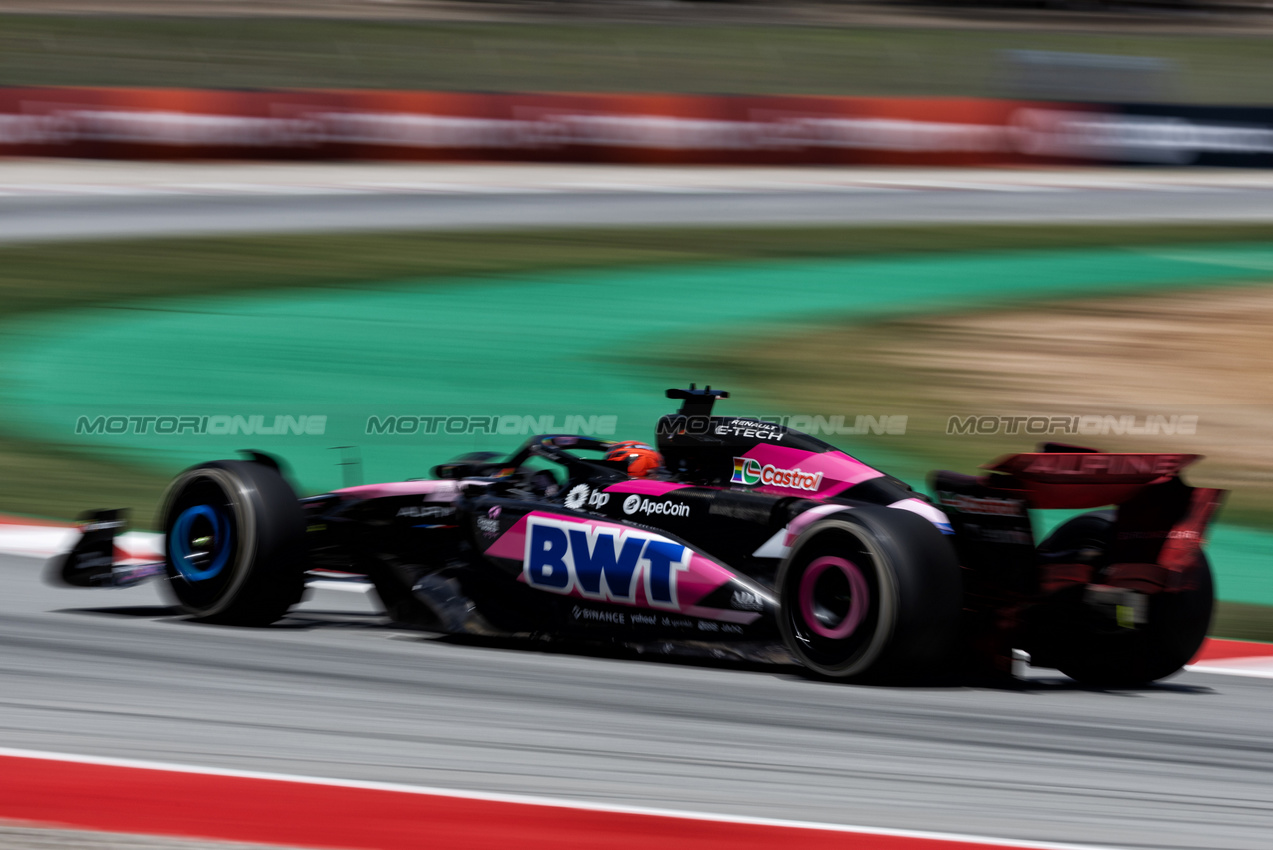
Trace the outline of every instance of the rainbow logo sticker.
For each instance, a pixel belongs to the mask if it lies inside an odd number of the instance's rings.
[[[762,466],[758,461],[752,458],[743,458],[733,457],[734,468],[731,483],[750,485],[758,484],[761,480]]]

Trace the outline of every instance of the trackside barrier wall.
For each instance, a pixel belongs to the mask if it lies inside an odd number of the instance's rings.
[[[784,164],[965,166],[1086,163],[1270,167],[1273,163],[1273,109],[1037,102],[1016,100],[624,94],[481,93],[323,90],[255,91],[46,87],[0,89],[0,155],[144,159],[284,159],[438,161],[524,161],[669,164]]]
[[[1036,114],[1050,107],[1008,100],[507,93],[503,94],[383,91],[250,91],[78,88],[0,88],[0,155],[167,159],[334,159],[432,161],[462,160],[688,164],[874,164],[967,166],[1066,161],[1054,141],[1032,138],[1040,121]],[[1067,111],[1086,114],[1089,107],[1067,107]]]

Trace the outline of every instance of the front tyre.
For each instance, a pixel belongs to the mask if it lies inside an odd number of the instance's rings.
[[[226,460],[206,463],[184,471],[169,486],[161,512],[161,525],[165,537],[167,586],[184,612],[203,621],[246,626],[264,626],[281,619],[304,592],[304,517],[295,493],[276,470],[254,462]]]
[[[808,669],[827,678],[845,679],[864,676],[902,677],[931,672],[949,659],[957,644],[962,598],[958,563],[952,547],[928,521],[908,511],[868,506],[839,513],[813,525],[797,539],[776,578],[781,602],[779,627],[788,650]]]

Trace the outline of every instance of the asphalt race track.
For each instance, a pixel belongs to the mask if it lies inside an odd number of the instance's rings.
[[[6,747],[316,776],[569,798],[588,802],[1122,847],[1265,850],[1273,831],[1273,680],[1188,672],[1146,690],[1084,691],[1054,672],[1035,671],[1022,687],[885,688],[836,685],[807,680],[793,670],[716,662],[645,660],[587,650],[449,642],[390,627],[360,593],[322,591],[274,629],[250,630],[193,624],[175,616],[153,587],[114,591],[59,590],[42,584],[40,560],[0,555],[0,742]],[[899,189],[649,190],[407,192],[137,193],[0,197],[0,241],[270,232],[579,225],[1089,221],[1273,221],[1273,187],[1066,188],[916,185]]]
[[[1153,188],[1047,188],[1017,186],[1007,189],[995,184],[925,188],[922,184],[898,189],[870,188],[688,191],[674,186],[620,191],[503,191],[498,185],[460,193],[325,193],[320,189],[299,194],[181,195],[0,196],[0,242],[179,235],[414,229],[468,229],[537,226],[864,224],[959,222],[1226,221],[1273,221],[1273,188],[1258,186],[1247,188],[1184,186],[1163,191]]]
[[[361,779],[731,814],[1133,847],[1266,849],[1273,830],[1273,680],[1190,673],[1143,691],[1099,692],[1076,688],[1058,674],[1044,674],[1018,689],[859,687],[810,682],[790,670],[726,664],[646,661],[606,655],[450,643],[389,627],[359,593],[320,591],[294,617],[271,629],[249,630],[194,624],[175,617],[151,586],[105,592],[44,586],[36,558],[0,557],[0,740],[8,747],[350,779]]]

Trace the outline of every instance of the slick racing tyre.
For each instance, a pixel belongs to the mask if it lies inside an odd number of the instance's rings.
[[[224,460],[202,464],[182,472],[167,489],[161,513],[161,526],[165,536],[167,585],[185,612],[203,621],[246,626],[265,626],[281,618],[304,592],[304,518],[295,493],[275,468],[247,461]]]
[[[1043,660],[1078,682],[1095,687],[1134,687],[1152,682],[1177,672],[1198,652],[1208,630],[1214,595],[1212,574],[1206,556],[1201,552],[1185,577],[1185,589],[1149,595],[1146,621],[1129,629],[1098,615],[1085,605],[1081,586],[1060,593],[1041,610],[1033,632]],[[1080,515],[1059,526],[1038,548],[1043,555],[1073,551],[1097,567],[1092,583],[1102,583],[1101,569],[1109,564],[1107,555],[1113,543],[1115,512],[1101,511]]]
[[[899,678],[934,672],[956,650],[962,605],[961,579],[955,551],[931,523],[912,512],[866,505],[836,514],[812,525],[795,541],[790,554],[780,567],[777,580],[781,606],[778,624],[786,646],[805,667],[817,674],[836,679],[860,677]]]

